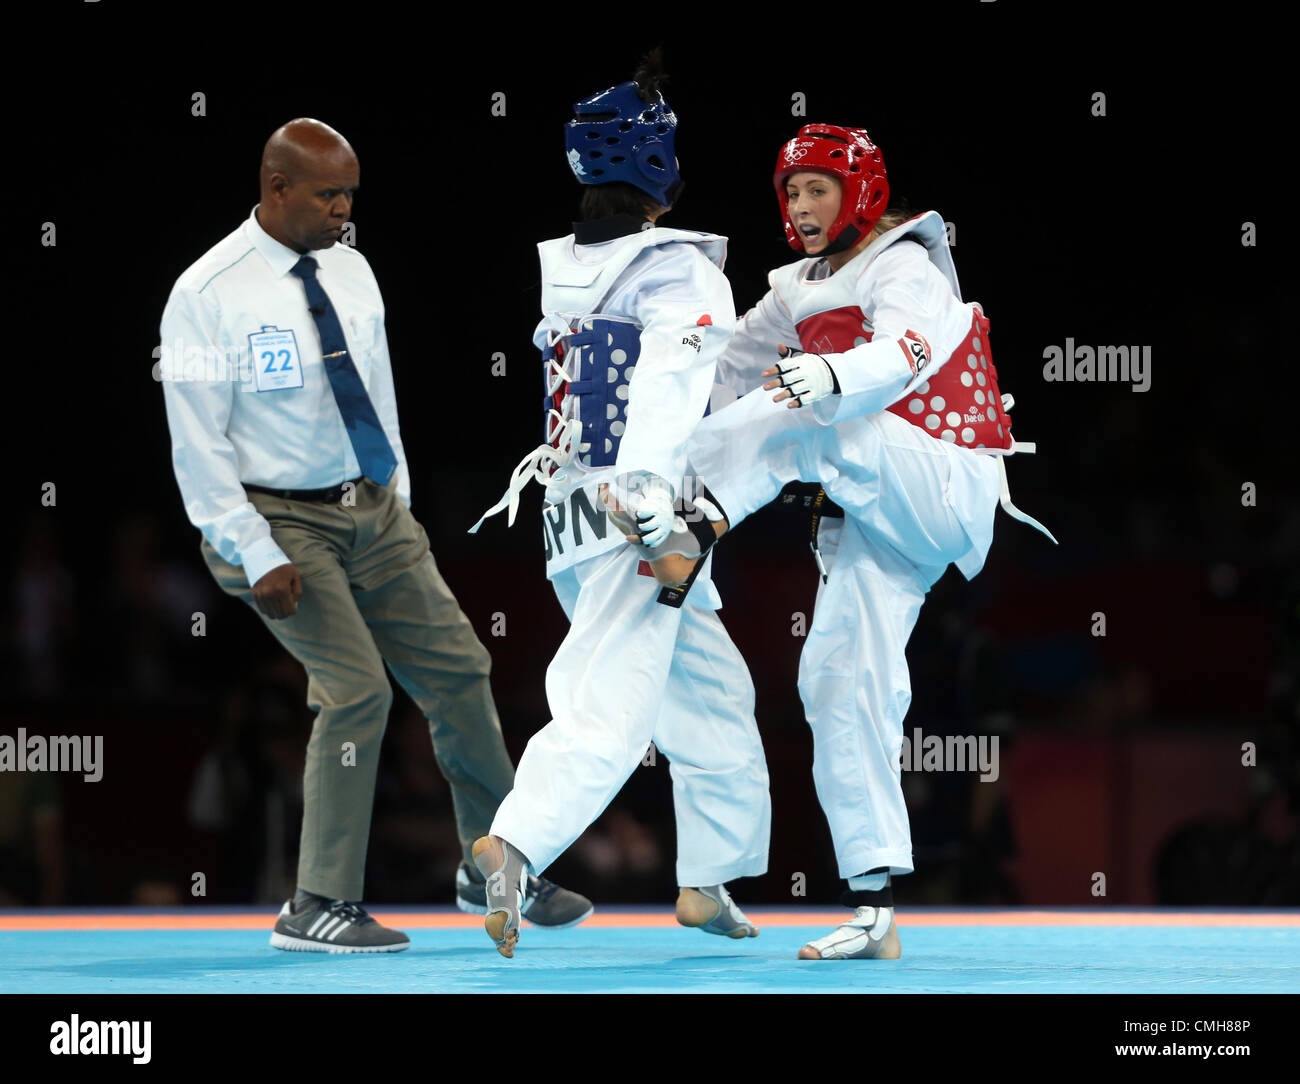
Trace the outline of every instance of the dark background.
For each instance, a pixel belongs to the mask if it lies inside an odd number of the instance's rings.
[[[445,575],[494,657],[494,688],[512,756],[548,718],[542,676],[566,624],[544,578],[534,487],[513,530],[498,517],[473,538],[465,533],[537,438],[537,241],[567,233],[580,193],[564,163],[561,128],[575,99],[628,78],[645,48],[664,44],[686,193],[663,224],[724,233],[738,311],[759,299],[768,269],[789,261],[770,178],[777,148],[805,122],[865,125],[883,151],[893,193],[952,222],[962,292],[988,311],[1002,391],[1014,394],[1016,435],[1040,448],[1008,463],[1014,499],[1062,540],[1059,548],[1000,513],[991,557],[971,585],[952,569],[932,591],[909,647],[914,697],[905,732],[999,735],[1001,778],[905,773],[918,872],[899,885],[902,903],[1300,904],[1297,742],[1300,587],[1289,316],[1295,292],[1282,164],[1295,116],[1286,63],[1271,54],[1279,29],[1237,4],[1232,25],[1136,25],[1122,7],[999,3],[790,9],[711,24],[703,12],[649,13],[631,30],[587,10],[571,25],[557,11],[532,24],[486,6],[459,20],[424,9],[312,9],[270,21],[258,8],[148,16],[105,1],[51,10],[39,77],[9,86],[15,143],[7,221],[18,268],[10,423],[0,733],[104,734],[104,780],[0,773],[0,904],[192,903],[191,875],[205,872],[208,902],[277,903],[292,886],[307,712],[303,676],[252,615],[210,582],[176,489],[160,389],[150,375],[161,312],[175,277],[250,213],[263,141],[288,118],[314,115],[346,135],[363,164],[355,234],[382,287],[414,504]],[[816,581],[801,519],[769,509],[739,529],[715,559],[723,618],[752,670],[773,785],[774,827],[769,875],[735,887],[743,902],[789,902],[795,873],[806,873],[808,900],[831,901],[840,886],[811,778],[811,742],[796,692],[795,613],[811,614]],[[447,903],[458,854],[449,801],[419,714],[399,690],[381,768],[366,888],[370,902]],[[666,761],[643,769],[551,875],[603,902],[667,902],[674,895],[672,814]],[[1151,346],[1151,388],[1044,381],[1043,351],[1070,336],[1077,344]],[[44,222],[56,223],[57,246],[39,244]],[[196,611],[207,614],[207,636],[190,635]],[[206,94],[206,117],[190,114],[193,93]],[[1256,223],[1258,244],[1242,246],[1243,223]],[[1243,766],[1242,743],[1256,743],[1257,765]],[[1092,116],[1093,92],[1106,94],[1106,116]]]

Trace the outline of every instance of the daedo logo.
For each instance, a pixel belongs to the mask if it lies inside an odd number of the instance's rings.
[[[903,350],[913,375],[917,374],[928,365],[931,357],[931,351],[928,341],[918,333],[908,329],[902,338],[898,340],[900,346]]]

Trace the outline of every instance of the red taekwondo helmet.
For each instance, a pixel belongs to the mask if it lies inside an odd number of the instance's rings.
[[[780,151],[774,175],[774,182],[783,216],[787,242],[798,252],[804,252],[804,245],[789,216],[786,182],[791,175],[803,171],[827,172],[840,180],[843,189],[840,213],[828,232],[829,244],[820,256],[848,250],[872,229],[887,208],[889,189],[881,151],[871,141],[865,129],[819,124],[805,125]]]

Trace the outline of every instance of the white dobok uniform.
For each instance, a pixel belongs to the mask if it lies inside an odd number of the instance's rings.
[[[733,527],[795,480],[818,482],[845,511],[843,523],[822,519],[821,545],[830,571],[818,589],[815,614],[800,660],[799,690],[814,737],[814,780],[834,841],[840,875],[846,878],[886,866],[897,875],[913,869],[910,829],[899,776],[904,719],[912,696],[904,650],[928,590],[952,562],[970,579],[981,569],[990,545],[1003,474],[993,454],[1012,451],[1009,420],[998,395],[982,309],[962,302],[941,216],[931,211],[883,234],[831,276],[825,259],[804,259],[770,273],[770,290],[744,318],[718,365],[718,379],[743,397],[704,420],[689,445],[690,464],[716,496]],[[836,374],[842,393],[794,410],[762,389],[761,371],[776,363],[776,343],[824,355]]]
[[[654,227],[598,244],[577,245],[573,235],[541,244],[544,317],[534,337],[539,349],[590,327],[593,314],[639,328],[639,355],[628,369],[597,365],[588,390],[610,384],[609,406],[574,394],[580,366],[574,348],[547,364],[548,437],[559,435],[532,463],[538,480],[555,464],[543,513],[548,575],[571,626],[547,672],[546,687],[552,720],[531,738],[516,771],[515,785],[496,814],[491,831],[516,846],[540,874],[595,821],[642,761],[651,740],[670,761],[678,844],[677,881],[682,886],[712,885],[766,872],[770,825],[767,767],[754,717],[754,693],[750,673],[715,612],[721,604],[706,566],[680,609],[658,603],[660,588],[639,552],[608,521],[596,490],[620,475],[654,474],[681,492],[687,441],[709,405],[718,357],[734,332],[735,316],[729,285],[722,273],[726,239],[713,235]],[[604,443],[608,464],[597,467],[586,461]],[[607,424],[593,438],[586,422]],[[624,364],[627,351],[612,352]]]

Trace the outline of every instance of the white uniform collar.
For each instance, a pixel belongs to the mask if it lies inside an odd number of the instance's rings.
[[[586,264],[592,254],[600,254],[596,259],[607,260],[619,259],[624,266],[640,251],[677,242],[684,242],[696,245],[713,264],[722,270],[725,264],[728,239],[721,235],[652,225],[647,227],[609,241],[579,246],[573,233],[562,239],[540,243],[538,247],[545,252],[547,246],[557,246],[564,257],[573,262]]]
[[[282,277],[290,271],[303,256],[270,236],[258,222],[256,214],[259,205],[255,205],[244,225],[245,232],[249,240],[265,259],[277,277]],[[319,250],[314,250],[306,254],[316,257],[319,264]]]
[[[915,233],[925,238],[927,248],[938,243],[941,236],[946,244],[946,235],[942,217],[936,211],[927,211],[916,215],[879,236],[849,261],[842,265],[837,274],[860,275],[879,253],[901,239]]]

